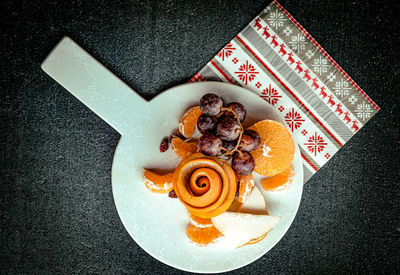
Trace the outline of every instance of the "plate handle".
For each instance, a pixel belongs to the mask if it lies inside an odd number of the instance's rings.
[[[147,101],[140,96],[127,85],[84,50],[69,37],[63,37],[62,39],[41,64],[41,68],[50,76],[72,94],[121,134],[125,134],[129,133],[131,129],[135,127],[134,123],[140,123],[140,114],[146,114]]]

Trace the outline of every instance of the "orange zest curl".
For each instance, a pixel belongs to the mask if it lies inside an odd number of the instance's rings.
[[[173,180],[173,187],[178,197],[190,213],[201,218],[209,218],[214,217],[226,211],[230,206],[234,199],[237,186],[236,177],[231,167],[225,162],[215,157],[211,157],[205,156],[200,153],[196,153],[181,161],[174,173]]]

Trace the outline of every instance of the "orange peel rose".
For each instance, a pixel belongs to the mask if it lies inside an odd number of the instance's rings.
[[[229,164],[215,157],[206,156],[200,153],[196,153],[181,161],[174,172],[173,179],[173,184],[175,192],[180,200],[191,214],[203,218],[209,218],[214,217],[226,211],[230,206],[234,200],[237,186],[236,176]]]

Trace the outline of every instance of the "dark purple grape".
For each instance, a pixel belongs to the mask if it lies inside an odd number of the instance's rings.
[[[223,140],[222,142],[222,146],[230,151],[232,151],[235,147],[237,143],[237,140],[229,141]]]
[[[248,152],[241,152],[236,152],[233,154],[232,163],[232,169],[238,174],[243,175],[247,175],[251,174],[254,169],[255,165],[255,161],[251,154]]]
[[[197,127],[199,131],[203,134],[208,133],[206,132],[211,132],[214,130],[216,126],[218,121],[216,117],[212,116],[207,116],[209,115],[202,114],[198,119],[197,123]]]
[[[239,118],[241,122],[243,122],[246,116],[246,110],[244,106],[241,103],[237,102],[231,102],[233,103],[229,103],[226,107],[232,109]]]
[[[203,135],[199,139],[198,143],[198,147],[201,153],[202,153],[206,155],[214,156],[220,153],[220,147],[222,144],[222,140],[218,137],[211,133],[207,133]]]
[[[239,150],[244,151],[245,151],[249,152],[253,150],[253,147],[254,141],[252,137],[247,135],[243,134],[239,145]]]
[[[220,110],[223,105],[223,101],[218,95],[210,93],[208,93],[203,96],[200,100],[200,108],[203,113],[207,115],[214,116],[220,113]]]
[[[237,139],[240,133],[241,128],[238,122],[235,118],[227,116],[227,117],[224,116],[219,119],[217,126],[217,133],[221,139],[225,140],[230,141]]]
[[[246,130],[245,129],[244,134],[251,136],[254,140],[255,143],[254,148],[253,150],[257,150],[260,147],[261,143],[261,137],[258,132],[257,132],[253,130]]]
[[[259,134],[256,131],[252,130],[247,130],[243,133],[239,148],[242,151],[246,151],[248,152],[253,151],[259,148],[261,143],[261,138]]]

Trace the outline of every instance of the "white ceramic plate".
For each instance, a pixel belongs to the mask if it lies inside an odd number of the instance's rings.
[[[182,85],[170,89],[157,96],[149,102],[145,101],[78,46],[68,38],[64,38],[42,64],[42,68],[57,81],[122,134],[115,153],[112,170],[112,186],[115,203],[120,217],[126,229],[135,241],[148,253],[163,263],[187,271],[209,273],[229,271],[251,263],[269,251],[283,236],[291,225],[299,206],[303,184],[303,168],[297,144],[293,164],[295,171],[295,178],[290,189],[280,192],[263,192],[270,215],[282,216],[280,222],[261,242],[234,250],[210,247],[201,248],[189,243],[185,230],[189,220],[187,211],[178,199],[172,199],[165,195],[151,193],[142,182],[142,168],[174,169],[179,161],[171,149],[164,153],[159,153],[159,146],[162,138],[169,135],[177,126],[181,115],[190,106],[197,105],[202,95],[209,92],[219,94],[226,102],[239,101],[246,107],[248,113],[244,125],[246,127],[259,120],[270,119],[278,121],[285,125],[284,120],[271,106],[258,96],[250,91],[240,87],[218,82],[200,82]],[[261,187],[258,181],[256,186]]]

